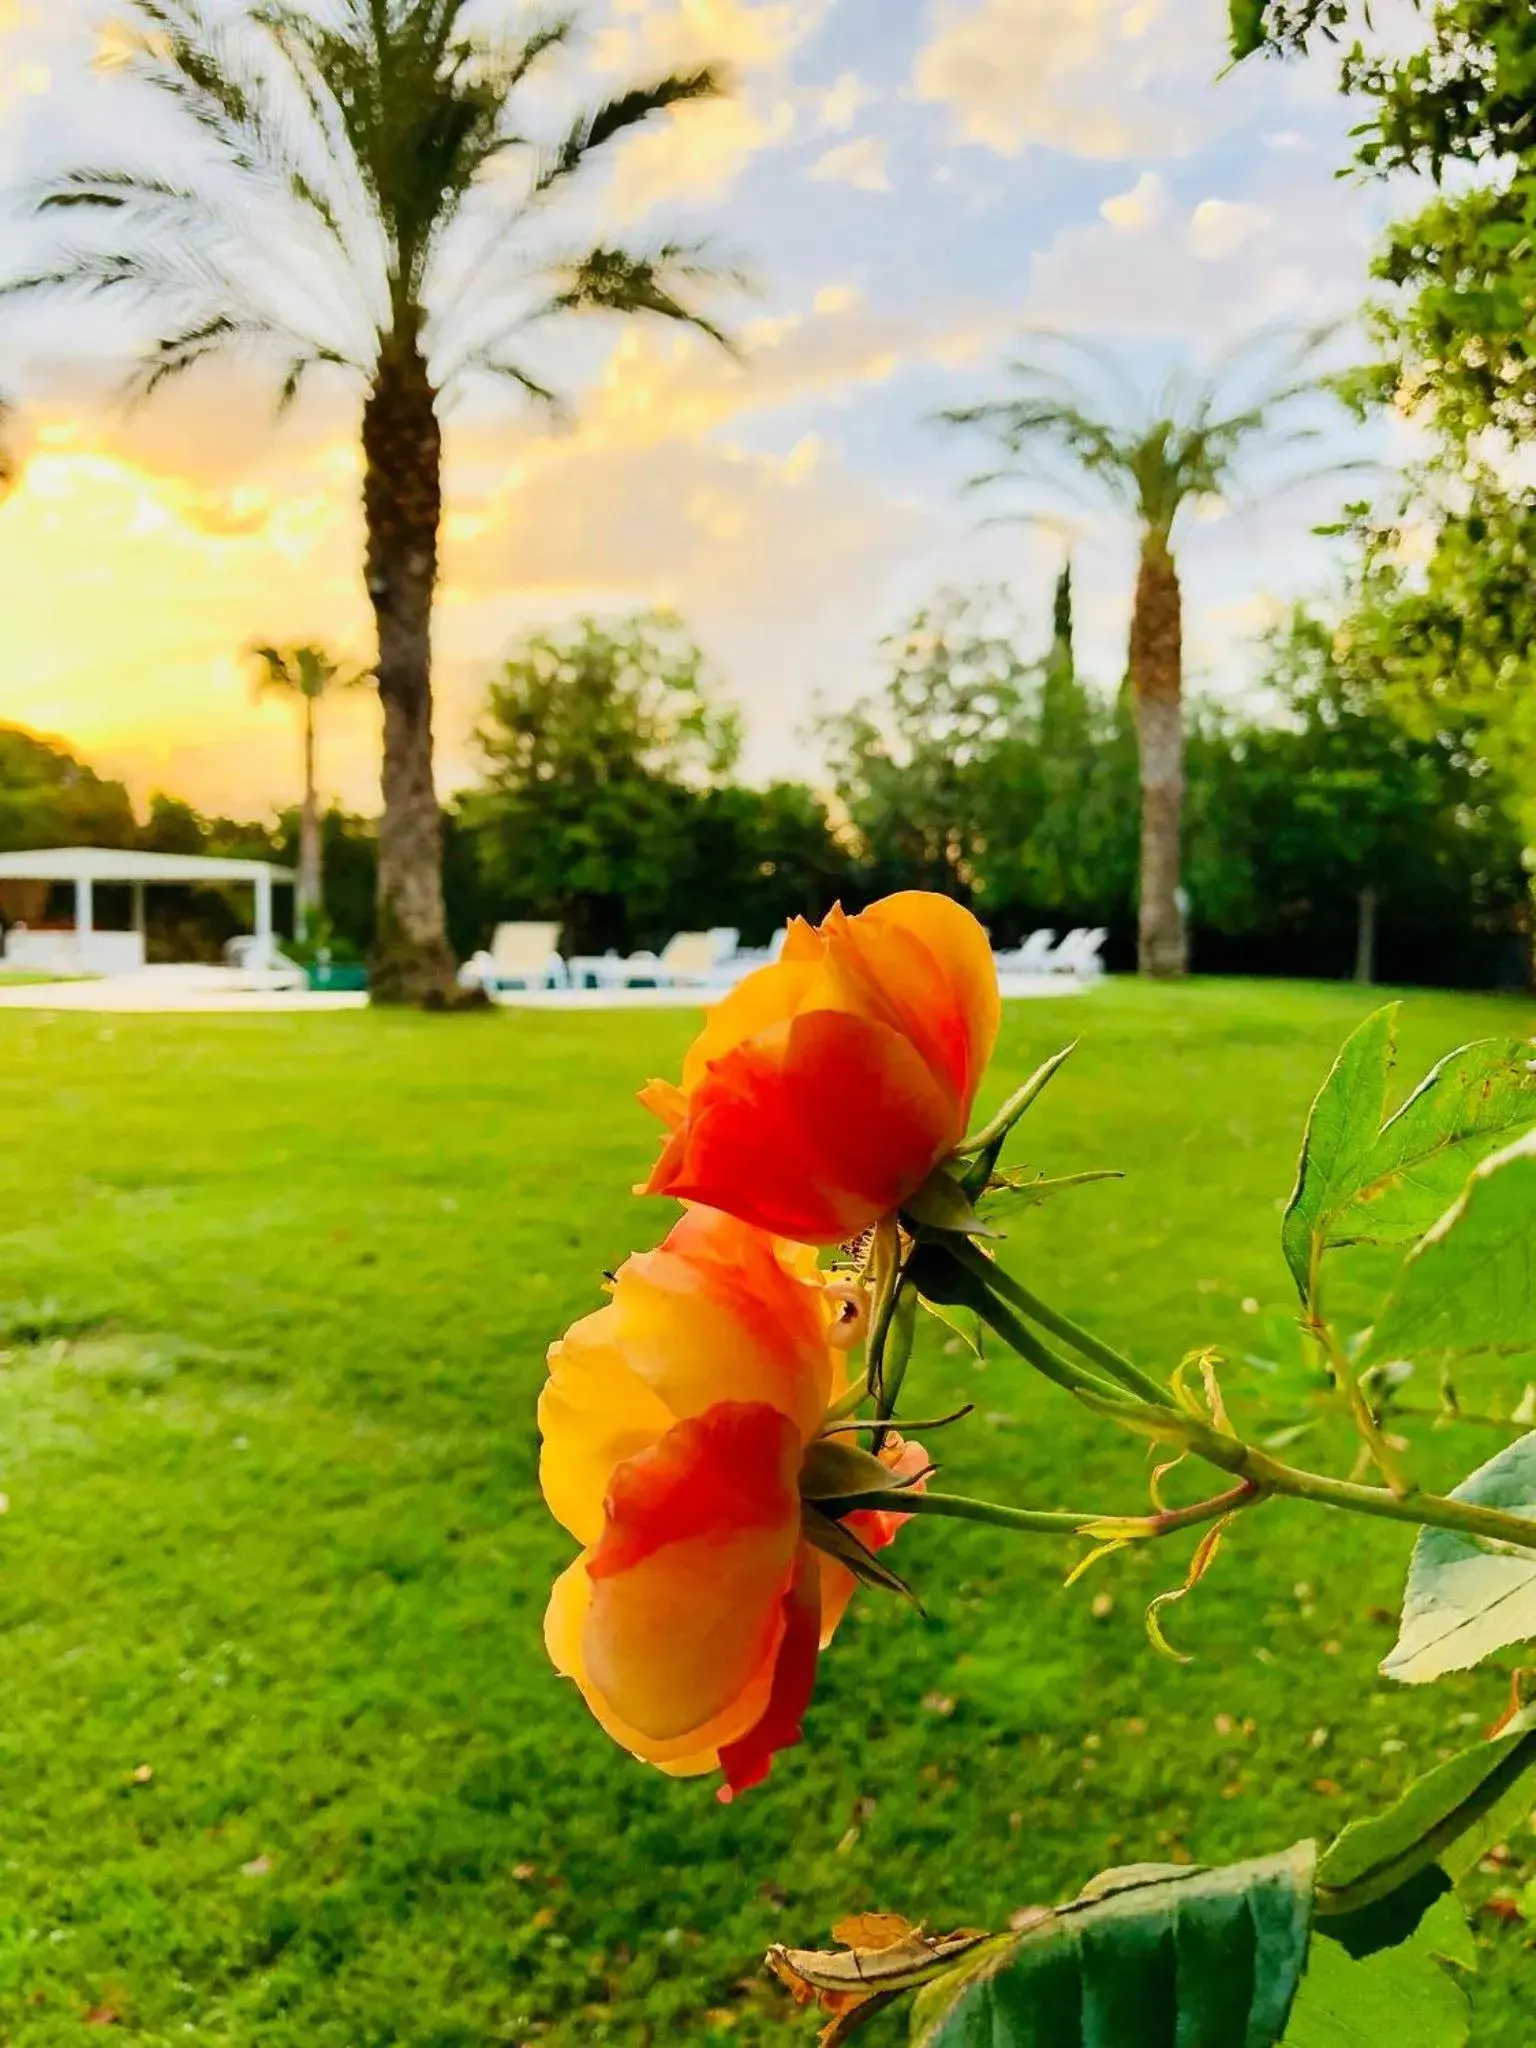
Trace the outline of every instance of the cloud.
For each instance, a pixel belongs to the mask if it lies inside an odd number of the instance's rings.
[[[1156,172],[1146,172],[1130,190],[1106,199],[1099,208],[1100,215],[1115,228],[1125,230],[1143,227],[1164,216],[1168,207],[1168,192],[1161,178]]]
[[[1146,174],[1131,191],[1102,203],[1100,220],[1065,228],[1033,259],[1027,301],[1029,317],[1060,327],[1185,340],[1201,349],[1273,323],[1299,325],[1345,315],[1358,305],[1365,288],[1371,238],[1367,201],[1325,177],[1287,180],[1284,192],[1243,199],[1209,196],[1190,206],[1176,204],[1155,174]]]
[[[825,285],[805,308],[759,324],[744,365],[682,332],[630,328],[582,399],[577,428],[559,433],[528,413],[468,409],[448,420],[444,581],[437,636],[440,779],[450,789],[476,770],[470,736],[488,676],[518,627],[581,610],[673,602],[731,659],[731,671],[777,766],[816,687],[839,689],[889,584],[924,553],[932,515],[850,468],[823,432],[799,432],[777,450],[737,445],[733,424],[816,399],[828,404],[893,377],[905,363],[965,356],[996,332],[987,315],[896,322],[872,310],[849,284]],[[64,732],[142,794],[169,785],[207,806],[243,811],[293,797],[293,737],[279,714],[251,703],[239,651],[256,635],[321,639],[364,650],[371,627],[360,576],[361,540],[354,398],[335,386],[279,428],[260,376],[226,364],[169,387],[154,404],[126,416],[79,391],[34,414],[37,447],[0,520],[8,651],[0,717]],[[376,804],[376,733],[362,710],[327,730],[325,783],[360,808]]]
[[[666,201],[679,199],[698,203],[723,199],[757,153],[788,141],[796,128],[794,104],[780,98],[764,104],[742,99],[723,99],[678,108],[664,124],[636,136],[621,148],[613,183],[612,211],[617,219],[631,222]]]
[[[816,125],[822,132],[847,132],[864,109],[878,102],[880,94],[864,85],[855,72],[845,71],[824,91],[814,95],[816,106]]]
[[[817,159],[807,174],[812,180],[849,185],[860,191],[884,193],[891,189],[888,173],[888,144],[884,138],[865,136],[834,147]]]
[[[1213,91],[1213,81],[1226,60],[1224,0],[933,0],[930,38],[916,58],[912,77],[918,98],[948,106],[961,137],[1011,157],[1034,143],[1101,160],[1183,153],[1223,122],[1240,119],[1249,94],[1240,80]]]
[[[731,97],[679,108],[665,124],[640,133],[619,148],[612,184],[612,210],[618,219],[630,222],[669,200],[712,201],[725,197],[756,156],[791,140],[799,124],[799,107],[788,77],[794,50],[819,26],[829,0],[668,0],[614,0],[614,17],[593,44],[597,70],[631,79],[715,63],[732,75]]]
[[[820,25],[829,0],[718,0],[613,0],[611,21],[593,42],[593,58],[598,69],[630,75],[714,62],[751,71],[785,63],[799,43]]]

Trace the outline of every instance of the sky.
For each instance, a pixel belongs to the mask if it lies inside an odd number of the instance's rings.
[[[567,326],[540,365],[570,400],[561,423],[483,379],[466,385],[448,412],[444,578],[437,625],[439,778],[450,789],[475,776],[474,724],[488,680],[520,630],[663,604],[683,614],[746,720],[748,774],[815,773],[811,722],[879,682],[879,641],[941,586],[1006,581],[1035,640],[1048,638],[1050,587],[1067,544],[1076,569],[1081,666],[1111,688],[1122,673],[1135,540],[1120,514],[1071,505],[1065,528],[990,523],[963,484],[987,450],[933,417],[1003,390],[1005,365],[1041,327],[1096,339],[1121,355],[1130,384],[1154,389],[1173,363],[1204,364],[1265,325],[1310,326],[1356,309],[1386,205],[1381,191],[1338,179],[1350,119],[1327,63],[1223,72],[1225,0],[591,0],[583,41],[534,104],[558,133],[566,104],[702,58],[733,67],[733,96],[685,110],[617,146],[565,225],[572,236],[706,236],[752,272],[753,294],[718,306],[742,343],[742,361],[671,327]],[[117,393],[144,328],[100,302],[41,311],[0,307],[0,387],[20,404],[21,480],[0,508],[0,719],[61,736],[142,798],[165,787],[210,809],[251,816],[295,798],[296,743],[286,707],[254,701],[241,651],[250,641],[320,639],[365,658],[356,390],[336,374],[277,422],[269,369],[239,358],[198,371],[134,410]],[[22,201],[30,181],[75,161],[192,164],[173,110],[92,62],[112,11],[93,0],[0,0],[0,276],[26,271],[47,251]],[[1327,586],[1331,557],[1310,529],[1349,493],[1337,478],[1245,507],[1203,506],[1183,537],[1191,682],[1229,700],[1253,693],[1260,632],[1294,596]],[[324,792],[364,811],[377,808],[375,713],[363,699],[332,714],[321,755]],[[486,19],[516,16],[514,0],[485,0]],[[1327,451],[1356,451],[1341,421]]]

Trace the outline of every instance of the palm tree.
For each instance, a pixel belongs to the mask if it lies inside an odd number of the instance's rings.
[[[1003,467],[972,479],[971,488],[1020,483],[1058,497],[1084,485],[1134,517],[1139,535],[1139,564],[1130,631],[1129,677],[1135,710],[1141,781],[1141,836],[1138,947],[1140,972],[1157,977],[1181,977],[1188,968],[1188,943],[1180,881],[1184,761],[1182,592],[1173,543],[1183,515],[1200,503],[1229,498],[1247,462],[1264,450],[1314,440],[1322,431],[1316,422],[1282,425],[1281,419],[1327,388],[1305,370],[1326,338],[1319,333],[1293,348],[1278,376],[1272,367],[1276,337],[1258,337],[1203,380],[1175,376],[1152,403],[1138,397],[1130,366],[1082,341],[1045,335],[1041,342],[1068,353],[1067,366],[1023,360],[1010,366],[1017,388],[1006,398],[944,413],[949,423],[983,427],[1010,458]],[[1273,490],[1301,479],[1263,480]]]
[[[302,718],[304,786],[300,820],[299,878],[296,893],[296,935],[302,939],[310,935],[323,911],[322,848],[316,774],[316,731],[319,708],[324,699],[374,681],[372,669],[346,669],[322,647],[310,644],[281,647],[259,643],[250,649],[258,695],[280,694],[298,701]]]
[[[385,1001],[447,1000],[454,984],[443,906],[441,825],[433,778],[431,633],[442,503],[441,401],[471,372],[508,379],[539,403],[557,402],[525,350],[544,321],[581,312],[652,315],[725,339],[693,301],[721,276],[697,244],[561,249],[544,228],[551,207],[607,145],[649,118],[722,89],[710,68],[639,84],[579,116],[550,144],[536,141],[538,98],[526,90],[545,60],[572,38],[572,19],[521,16],[516,34],[496,40],[470,30],[476,0],[246,0],[216,11],[197,0],[127,0],[128,25],[115,33],[113,63],[172,102],[203,158],[197,176],[159,175],[128,160],[53,175],[37,197],[40,210],[81,229],[51,268],[9,282],[9,293],[107,294],[153,310],[158,331],[132,382],[142,395],[220,351],[247,348],[273,364],[285,406],[317,367],[351,372],[361,385],[366,585],[375,615],[384,730],[374,997]]]

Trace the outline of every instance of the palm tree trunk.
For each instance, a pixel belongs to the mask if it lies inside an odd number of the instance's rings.
[[[442,830],[433,777],[431,629],[441,514],[441,438],[433,389],[414,333],[387,341],[363,412],[367,581],[378,632],[377,682],[383,710],[382,812],[378,845],[377,934],[369,984],[374,1002],[435,1003],[452,999],[455,965],[447,940],[442,881]]]
[[[1182,598],[1176,566],[1165,539],[1151,532],[1143,539],[1130,641],[1130,673],[1136,713],[1142,802],[1138,963],[1141,974],[1162,978],[1180,977],[1188,971],[1188,949],[1181,889],[1181,847],[1184,782],[1184,729],[1182,699]]]
[[[296,907],[296,937],[307,939],[315,928],[322,909],[321,843],[316,780],[316,701],[307,693],[303,700],[304,734],[304,789],[300,823],[299,868]]]
[[[1359,890],[1357,904],[1357,934],[1354,978],[1357,984],[1368,986],[1374,984],[1375,976],[1378,894],[1374,886],[1368,886]]]

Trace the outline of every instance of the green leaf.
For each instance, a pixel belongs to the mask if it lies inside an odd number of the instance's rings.
[[[1454,1845],[1461,1845],[1458,1865],[1475,1862],[1488,1845],[1479,1826],[1536,1762],[1536,1709],[1526,1708],[1497,1738],[1474,1745],[1415,1781],[1390,1810],[1349,1825],[1325,1853],[1318,1867],[1317,1913],[1321,1916],[1354,1912],[1396,1892],[1423,1869],[1444,1859]]]
[[[1307,1957],[1315,1848],[1305,1842],[1279,1855],[1219,1869],[1144,1866],[1106,1873],[1070,1905],[1046,1910],[1014,1939],[984,1952],[928,1986],[915,2002],[912,2023],[913,2048],[1171,2048],[1272,2048],[1282,2037]]]
[[[1285,2048],[1433,2048],[1465,2048],[1470,2028],[1470,2004],[1454,1967],[1473,1968],[1474,1952],[1464,1917],[1453,1896],[1443,1896],[1425,1913],[1413,1935],[1404,1943],[1356,1961],[1321,1929],[1313,1942],[1306,1974],[1284,2037]]]
[[[1484,1351],[1536,1350],[1536,1132],[1477,1166],[1463,1194],[1408,1257],[1362,1353],[1362,1364]]]
[[[1387,1087],[1395,1056],[1397,1003],[1376,1011],[1347,1039],[1310,1111],[1295,1188],[1282,1223],[1282,1247],[1303,1301],[1310,1297],[1315,1262],[1326,1242],[1327,1229],[1336,1210],[1349,1201],[1362,1184],[1364,1165],[1379,1136],[1385,1113]]]
[[[1502,1551],[1451,1530],[1423,1529],[1415,1542],[1398,1641],[1380,1668],[1383,1675],[1411,1684],[1427,1682],[1450,1672],[1469,1669],[1502,1648],[1536,1636],[1536,1551]],[[1449,1497],[1532,1517],[1536,1530],[1536,1432],[1507,1447],[1454,1490]]]
[[[1536,1048],[1529,1040],[1491,1039],[1467,1045],[1443,1060],[1380,1132],[1362,1164],[1360,1185],[1328,1223],[1329,1246],[1363,1243],[1406,1245],[1421,1237],[1462,1190],[1471,1167],[1506,1140],[1536,1124]]]

